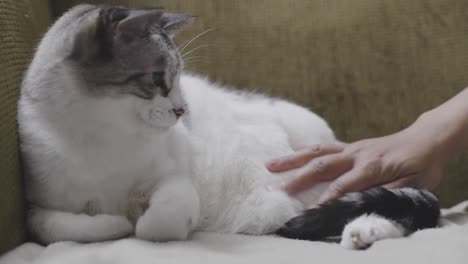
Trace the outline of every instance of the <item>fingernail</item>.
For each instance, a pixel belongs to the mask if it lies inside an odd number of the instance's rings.
[[[288,182],[286,181],[282,182],[278,187],[280,189],[284,191],[286,191],[288,184]]]
[[[278,161],[274,160],[267,162],[266,166],[269,167],[276,167],[279,163]]]

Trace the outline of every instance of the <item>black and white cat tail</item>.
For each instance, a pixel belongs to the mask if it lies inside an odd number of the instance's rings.
[[[437,227],[440,216],[440,210],[437,197],[428,191],[410,188],[392,189],[387,189],[380,187],[376,187],[363,192],[350,193],[341,198],[329,202],[318,207],[304,211],[302,215],[296,217],[287,222],[283,227],[276,231],[278,235],[288,238],[316,241],[332,241],[341,238],[341,245],[347,248],[356,249],[363,249],[368,247],[374,242],[384,239],[404,236],[421,229]]]

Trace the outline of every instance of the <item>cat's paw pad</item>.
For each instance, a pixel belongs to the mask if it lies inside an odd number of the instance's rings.
[[[369,228],[363,227],[359,228],[356,228],[351,231],[345,232],[343,236],[340,244],[344,247],[350,249],[365,249],[369,247],[375,242],[377,241],[376,237],[375,236],[375,230],[371,227]]]
[[[402,228],[391,221],[376,215],[366,215],[358,218],[354,220],[346,226],[342,234],[342,239],[340,243],[344,248],[351,249],[365,249],[371,246],[375,242],[383,239],[390,238],[401,237],[403,236],[403,232]]]

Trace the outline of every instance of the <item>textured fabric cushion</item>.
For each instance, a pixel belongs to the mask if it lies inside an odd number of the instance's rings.
[[[24,214],[22,184],[19,169],[16,132],[16,104],[19,86],[22,74],[29,62],[35,44],[41,34],[46,28],[50,22],[47,1],[25,0],[1,0],[0,5],[0,129],[0,248],[0,253],[17,245],[24,239],[24,229],[23,218]]]
[[[468,85],[468,2],[464,0],[352,0],[267,0],[247,1],[217,0],[163,0],[103,1],[96,0],[84,2],[127,4],[133,6],[161,6],[173,11],[188,12],[199,16],[197,23],[178,37],[180,43],[205,30],[215,28],[188,46],[183,52],[205,45],[186,56],[190,58],[187,69],[209,75],[212,79],[274,95],[284,97],[309,107],[326,118],[342,140],[350,140],[383,135],[397,131],[408,125],[424,111],[436,106]],[[437,190],[445,206],[468,198],[468,163],[464,157],[453,162],[443,183]],[[74,4],[81,2],[76,0],[55,1],[55,10],[59,13]]]

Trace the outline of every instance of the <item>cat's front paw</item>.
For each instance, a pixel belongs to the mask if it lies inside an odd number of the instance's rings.
[[[150,200],[150,205],[143,215],[137,220],[135,232],[136,237],[147,240],[156,241],[185,240],[193,229],[198,225],[200,211],[200,207],[198,195],[189,181],[178,181],[167,183],[154,192]]]
[[[181,208],[165,208],[161,206],[157,206],[148,209],[138,220],[136,224],[135,234],[138,238],[151,241],[164,241],[185,240],[198,222],[198,214],[189,212]]]
[[[107,234],[108,239],[118,239],[126,237],[131,235],[134,231],[134,227],[127,218],[121,216],[109,215],[99,215],[94,217],[96,222],[101,220],[102,224],[101,223],[102,228],[99,230],[95,230],[93,234]]]
[[[371,246],[375,242],[383,239],[401,237],[404,235],[404,231],[402,227],[378,215],[364,215],[354,220],[346,225],[342,234],[342,238],[340,245],[348,249],[365,249]]]

